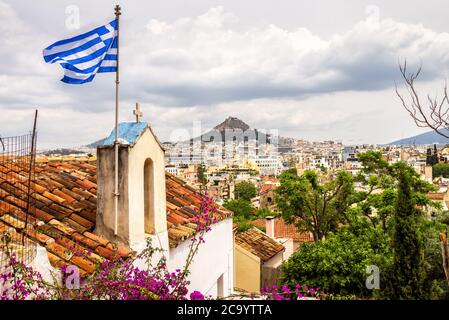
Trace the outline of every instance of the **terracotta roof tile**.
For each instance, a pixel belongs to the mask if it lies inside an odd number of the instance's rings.
[[[37,218],[46,222],[47,222],[54,218],[53,216],[41,210],[36,208],[32,208],[31,211],[34,212],[34,213],[36,217]]]
[[[49,208],[60,214],[64,215],[65,216],[69,215],[74,211],[69,208],[60,205],[55,203],[51,203],[53,204],[49,205]]]
[[[63,204],[66,200],[63,198],[49,192],[45,191],[42,195],[43,196],[46,198],[50,199],[51,201],[56,202],[59,204]],[[58,190],[54,190],[55,192]]]
[[[60,268],[66,265],[68,264],[62,259],[56,255],[52,253],[49,251],[47,251],[47,255],[51,264],[55,267]]]
[[[29,222],[33,224],[25,233],[27,237],[45,246],[52,266],[58,267],[72,263],[80,267],[83,274],[91,272],[95,263],[100,263],[105,258],[128,257],[133,254],[132,249],[122,246],[115,246],[106,239],[91,233],[95,226],[97,197],[96,168],[94,164],[82,162],[48,162],[42,161],[36,168],[36,182],[31,184],[34,191],[31,211],[34,216],[29,218]],[[167,188],[166,192],[168,216],[167,220],[170,247],[174,247],[194,234],[197,227],[193,222],[201,200],[200,193],[178,178],[166,174]],[[0,232],[8,231],[12,232],[14,237],[20,238],[14,227],[20,229],[24,222],[22,218],[26,217],[23,211],[26,206],[24,189],[25,175],[20,174],[25,168],[14,166],[6,168],[0,165],[0,171],[13,172],[14,181],[10,184],[0,180]],[[230,211],[217,206],[217,221],[232,216]],[[85,256],[80,257],[76,251],[84,252]]]
[[[86,209],[79,212],[77,214],[82,217],[89,221],[94,222],[96,221],[96,211]]]
[[[73,190],[71,191],[77,194],[83,198],[87,198],[87,199],[93,196],[94,195],[89,192],[85,190],[81,189],[77,187],[74,188],[70,190]]]
[[[52,253],[65,260],[65,261],[69,261],[72,258],[73,254],[70,250],[59,244],[55,242],[52,242],[46,246],[47,250],[48,250]]]
[[[69,235],[73,234],[76,230],[59,221],[60,220],[53,219],[51,220],[47,223],[63,233]]]
[[[263,261],[266,262],[279,253],[284,251],[286,248],[275,240],[271,238],[257,228],[254,227],[244,232],[238,233],[235,237],[235,243],[241,247],[247,250],[258,257]]]
[[[95,252],[102,256],[106,257],[108,259],[116,259],[118,254],[112,250],[101,246],[98,246],[95,250]]]
[[[77,184],[82,185],[80,186],[87,189],[91,189],[94,188],[94,190],[97,186],[96,184],[91,182],[88,180],[83,180],[77,179],[76,182]]]
[[[86,231],[87,229],[73,220],[67,217],[63,219],[60,221],[66,224],[77,232],[82,233]]]
[[[43,233],[30,228],[26,228],[24,231],[27,236],[32,239],[37,241],[45,246],[55,241],[52,237],[50,237]]]
[[[73,239],[77,241],[79,243],[81,243],[91,249],[94,250],[99,246],[101,245],[101,244],[83,235],[78,233],[73,233],[75,234],[72,234]]]
[[[93,262],[85,258],[75,255],[70,259],[70,262],[74,263],[77,266],[89,273],[91,273],[95,270],[96,266]]]
[[[92,222],[88,220],[77,214],[74,213],[70,215],[69,218],[77,223],[83,227],[87,229],[91,229],[95,224]]]
[[[53,179],[46,179],[45,182],[50,188],[51,192],[52,191],[55,189],[62,188],[63,186],[62,184],[58,182]]]
[[[120,256],[125,257],[129,257],[133,255],[133,251],[131,249],[121,245],[120,245],[115,248],[115,249]]]
[[[0,220],[1,220],[5,223],[17,229],[23,229],[25,226],[25,222],[17,219],[9,214],[2,214],[4,215],[0,216]]]
[[[274,218],[274,238],[290,238],[298,242],[313,242],[313,235],[309,232],[298,232],[296,226],[292,224],[287,224],[284,219],[280,218]],[[265,228],[266,226],[266,219],[256,219],[251,223],[255,226]]]
[[[60,190],[60,192],[74,199],[79,201],[83,199],[83,196],[80,195],[68,189],[64,188]]]
[[[430,192],[426,195],[430,198],[428,199],[435,200],[444,200],[444,197],[446,193],[440,192]]]
[[[68,194],[67,193],[60,190],[54,190],[54,194],[59,197],[63,199],[69,203],[76,201],[76,199],[72,197]]]
[[[39,194],[35,194],[34,196],[37,201],[38,199],[38,201],[43,203],[44,205],[42,206],[50,205],[54,202],[50,199]],[[46,190],[45,192],[47,192]]]
[[[259,194],[263,194],[269,191],[274,191],[276,189],[276,185],[270,184],[264,184],[261,189],[260,188]]]
[[[103,246],[107,246],[110,242],[110,241],[102,237],[100,237],[94,234],[89,232],[85,232],[83,235],[92,240],[99,243]]]

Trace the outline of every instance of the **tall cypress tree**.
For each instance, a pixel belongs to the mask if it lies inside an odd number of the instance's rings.
[[[426,165],[432,165],[432,152],[431,148],[427,148],[426,153]]]
[[[412,185],[412,175],[409,168],[403,163],[399,163],[396,168],[398,181],[398,193],[395,211],[394,222],[393,247],[394,253],[393,271],[391,275],[393,278],[391,282],[391,299],[418,299],[423,298],[423,286],[425,278],[424,255],[424,248],[423,239],[420,230],[421,211],[416,207]]]
[[[436,164],[439,163],[439,160],[438,151],[435,143],[434,145],[434,149],[433,153],[434,163],[432,164]]]

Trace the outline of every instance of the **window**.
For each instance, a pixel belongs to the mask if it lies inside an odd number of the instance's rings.
[[[145,232],[152,234],[155,232],[155,226],[154,228],[155,220],[154,195],[154,167],[152,159],[147,159],[144,164],[144,224]]]

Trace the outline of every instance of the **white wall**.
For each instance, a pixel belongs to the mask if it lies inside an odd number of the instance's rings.
[[[191,273],[189,277],[190,282],[189,291],[198,290],[204,294],[216,297],[217,293],[217,281],[223,274],[223,291],[225,296],[231,295],[233,287],[233,242],[232,219],[228,218],[213,225],[212,230],[207,233],[205,237],[205,243],[201,244],[190,269]],[[191,242],[190,239],[185,241],[175,248],[171,248],[168,261],[169,270],[182,269],[185,263]]]
[[[293,239],[289,238],[279,238],[275,240],[282,244],[285,248],[285,250],[283,254],[283,261],[288,260],[289,257],[294,253],[295,249],[294,243]]]
[[[269,260],[264,263],[264,266],[267,267],[276,268],[280,266],[282,264],[283,260],[283,254],[284,252],[282,251],[277,254]]]
[[[108,239],[134,248],[145,242],[145,232],[156,234],[165,232],[167,227],[166,212],[166,197],[164,152],[151,130],[147,128],[138,139],[134,146],[120,145],[119,156],[119,186],[117,235],[115,235],[115,209],[113,193],[115,182],[114,174],[115,160],[115,154],[113,146],[102,146],[97,149],[97,213],[95,233]],[[153,172],[152,187],[147,187],[154,192],[148,194],[154,211],[152,215],[145,211],[145,190],[144,186],[145,164],[146,159],[151,159],[153,163]]]

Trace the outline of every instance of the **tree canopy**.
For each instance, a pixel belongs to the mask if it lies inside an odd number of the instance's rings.
[[[295,223],[300,231],[307,230],[314,234],[315,242],[303,244],[282,266],[282,279],[288,282],[299,282],[321,287],[339,294],[354,294],[361,297],[368,296],[389,299],[422,299],[447,297],[449,290],[442,267],[438,236],[439,230],[446,227],[437,221],[431,222],[425,219],[423,209],[427,206],[439,206],[427,198],[427,192],[435,190],[434,186],[421,179],[420,174],[403,162],[391,164],[384,160],[379,152],[369,151],[359,155],[359,161],[362,165],[359,174],[352,176],[348,172],[339,171],[332,175],[307,171],[300,177],[285,172],[281,177],[281,183],[276,200],[282,215],[287,221]],[[368,291],[364,283],[367,277],[366,268],[371,265],[378,266],[380,273],[381,290]]]
[[[240,198],[240,199],[226,201],[224,204],[224,207],[230,210],[234,213],[234,217],[242,218],[246,219],[250,219],[252,214],[253,210],[250,203],[244,199]]]
[[[328,232],[336,230],[339,224],[347,222],[346,210],[355,203],[359,202],[365,198],[367,193],[363,191],[356,191],[353,177],[347,171],[340,171],[335,174],[327,175],[318,173],[311,170],[306,170],[303,175],[298,176],[290,172],[284,172],[280,177],[280,186],[275,190],[276,194],[275,200],[277,207],[280,211],[283,218],[289,223],[295,224],[300,232],[309,231],[313,233],[314,240],[321,240]]]
[[[432,175],[433,173],[433,177],[439,177],[441,176],[445,178],[449,178],[449,164],[445,163],[438,163],[434,165],[433,164],[432,171],[433,169]]]
[[[248,201],[249,201],[257,195],[257,190],[253,183],[247,181],[243,181],[238,183],[235,187],[235,193],[236,199],[242,199]]]
[[[371,292],[365,287],[365,280],[367,276],[366,269],[368,265],[380,265],[383,260],[392,258],[388,240],[380,228],[371,228],[365,220],[361,220],[356,225],[343,227],[337,231],[329,233],[324,240],[313,243],[305,243],[281,266],[281,283],[306,283],[313,286],[317,286],[327,292],[332,292],[342,295],[370,296]]]

